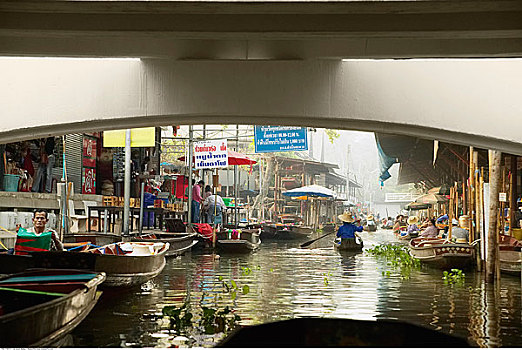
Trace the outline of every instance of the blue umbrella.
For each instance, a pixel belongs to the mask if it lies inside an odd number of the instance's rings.
[[[316,197],[335,198],[336,196],[335,192],[325,187],[317,185],[310,185],[308,186],[301,187],[286,191],[286,192],[282,193],[283,195],[291,197],[296,197],[307,196]]]

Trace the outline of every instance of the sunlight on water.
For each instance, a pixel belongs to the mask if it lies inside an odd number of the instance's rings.
[[[264,242],[257,253],[244,255],[222,255],[218,258],[213,255],[194,252],[185,256],[168,260],[166,268],[160,276],[140,289],[106,294],[88,317],[73,333],[75,346],[88,347],[110,347],[129,346],[162,347],[212,346],[222,338],[222,334],[211,335],[199,334],[193,330],[190,334],[177,334],[169,328],[169,321],[160,314],[165,305],[181,306],[187,299],[194,310],[202,305],[221,307],[231,306],[240,317],[243,325],[300,317],[348,318],[362,320],[391,319],[406,321],[461,336],[483,347],[521,346],[521,306],[520,279],[503,276],[501,288],[496,289],[483,283],[479,274],[467,272],[464,286],[451,286],[442,284],[442,271],[424,268],[411,274],[410,279],[401,279],[400,274],[382,260],[365,253],[339,253],[331,247],[332,235],[313,244],[306,249],[299,249],[299,242]],[[387,242],[397,243],[391,231],[378,231],[373,233],[362,232],[365,249]],[[240,287],[247,285],[251,290],[244,296],[240,291],[236,300],[232,300],[229,293],[225,292],[220,276],[229,284],[233,280]],[[389,270],[389,276],[382,275]]]

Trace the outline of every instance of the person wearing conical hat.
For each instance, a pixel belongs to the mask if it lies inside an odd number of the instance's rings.
[[[409,216],[407,222],[408,224],[407,233],[411,236],[409,237],[418,235],[419,231],[417,224],[419,220],[417,216]]]
[[[338,238],[345,239],[355,239],[355,232],[362,232],[364,228],[360,224],[360,219],[355,220],[351,213],[344,213],[337,217],[344,223],[339,228],[336,235]]]

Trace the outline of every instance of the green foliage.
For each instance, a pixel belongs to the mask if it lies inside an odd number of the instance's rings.
[[[224,292],[229,294],[232,300],[236,300],[237,298],[238,292],[240,292],[245,295],[249,293],[250,289],[248,285],[239,286],[236,282],[235,280],[230,280],[229,284],[220,276],[219,275],[218,279],[222,284]],[[247,270],[247,274],[251,274],[251,269],[247,267],[248,268],[243,268],[243,273],[244,275]]]
[[[165,306],[162,310],[163,315],[168,316],[170,320],[171,329],[172,327],[178,330],[186,328],[192,325],[192,319],[193,315],[189,310],[189,304],[187,300],[181,307],[171,306]]]
[[[461,285],[464,283],[465,279],[465,274],[459,269],[451,269],[450,272],[446,271],[443,271],[443,275],[442,279],[444,282],[444,284],[451,284],[449,285],[457,284]]]
[[[186,333],[189,329],[198,328],[205,334],[227,333],[237,327],[241,317],[233,312],[228,305],[223,308],[214,308],[202,305],[205,294],[203,292],[200,302],[201,308],[195,311],[196,315],[193,314],[190,309],[190,299],[185,302],[181,307],[171,306],[165,306],[162,310],[162,315],[169,317],[171,329],[175,329],[178,334]]]
[[[325,286],[328,286],[330,282],[329,277],[333,276],[330,272],[328,273],[324,273],[323,275],[324,277],[323,282]]]
[[[410,255],[407,247],[396,245],[388,244],[383,245],[378,245],[371,249],[366,250],[367,253],[377,257],[383,258],[388,261],[388,265],[400,271],[401,279],[409,279],[412,270],[420,269],[420,261]],[[392,273],[390,271],[382,272],[383,276],[389,277]]]

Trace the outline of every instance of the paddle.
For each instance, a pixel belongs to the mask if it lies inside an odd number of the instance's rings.
[[[302,248],[306,247],[310,245],[316,241],[321,239],[331,234],[335,233],[335,229],[333,232],[330,232],[323,235],[318,238],[308,241],[300,245],[301,249]]]

